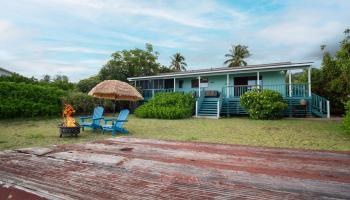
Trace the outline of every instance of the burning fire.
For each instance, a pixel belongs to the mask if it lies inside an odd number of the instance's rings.
[[[76,123],[74,118],[72,116],[75,112],[74,108],[69,104],[65,104],[65,108],[63,112],[64,123],[62,124],[66,127],[76,127]]]

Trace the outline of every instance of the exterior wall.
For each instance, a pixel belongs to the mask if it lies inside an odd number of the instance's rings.
[[[273,71],[275,72],[261,72],[260,75],[262,77],[262,81],[263,85],[280,85],[285,84],[285,76],[282,72],[278,71]],[[222,91],[222,88],[226,86],[227,82],[227,76],[225,73],[224,75],[208,76],[201,76],[201,78],[208,78],[208,87],[203,88],[206,90],[216,90],[220,92]],[[176,91],[187,91],[196,90],[199,88],[191,88],[191,80],[195,79],[198,77],[194,77],[192,78],[177,78],[176,81]],[[256,73],[248,73],[244,74],[230,74],[229,77],[229,85],[232,86],[234,85],[234,78],[236,77],[240,77],[255,76],[258,74]],[[179,88],[179,80],[183,80],[183,89]],[[284,85],[283,88],[276,88],[276,89],[280,89],[282,94],[284,91]],[[275,89],[275,88],[271,88],[271,89]]]

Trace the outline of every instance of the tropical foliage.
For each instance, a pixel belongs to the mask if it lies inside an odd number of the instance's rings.
[[[252,91],[244,93],[240,98],[241,102],[240,102],[243,107],[245,108],[249,115],[252,119],[278,119],[282,117],[283,115],[283,111],[287,108],[287,104],[283,101],[283,98],[279,92],[274,91],[270,90],[266,90],[260,91],[256,89]]]
[[[55,87],[50,86],[46,85],[39,85],[23,83],[8,82],[2,81],[4,82],[0,82],[0,118],[26,117],[41,116],[50,116],[54,115],[59,116],[61,109],[61,98],[65,95],[64,91]]]
[[[141,106],[135,110],[135,114],[137,117],[146,118],[172,119],[177,119],[188,118],[192,116],[194,109],[195,102],[194,98],[191,94],[175,93],[158,93],[155,97],[148,102]]]
[[[185,57],[179,53],[174,54],[171,58],[171,63],[170,68],[174,71],[186,71],[186,70],[187,63],[185,61]]]
[[[247,64],[248,63],[244,60],[247,58],[251,55],[248,50],[248,46],[246,46],[238,44],[239,45],[232,45],[232,48],[230,49],[228,54],[224,54],[227,59],[224,63],[226,65],[228,65],[228,67],[233,67],[246,66]]]
[[[156,75],[154,74],[170,72],[172,71],[170,68],[163,66],[158,62],[158,58],[159,54],[153,50],[153,46],[147,43],[145,49],[141,49],[137,48],[130,50],[126,50],[118,51],[112,54],[112,58],[101,68],[97,76],[93,76],[89,78],[80,80],[77,86],[80,92],[87,92],[91,90],[96,84],[104,80],[120,80],[126,82],[128,77],[143,76]]]
[[[340,47],[334,56],[328,51],[326,45],[321,45],[321,49],[323,52],[323,56],[321,68],[312,70],[312,91],[317,94],[325,97],[330,100],[331,106],[331,112],[334,114],[340,114],[344,113],[344,103],[349,99],[350,89],[350,43],[349,28],[343,32],[346,34],[344,39],[340,43]],[[306,71],[298,76],[297,78],[299,82],[307,82],[307,73]]]
[[[112,80],[112,79],[116,80],[127,81],[127,77],[155,75],[155,74],[159,73],[159,69],[161,65],[157,62],[158,56],[158,52],[153,51],[153,46],[150,44],[146,44],[146,50],[135,48],[137,49],[118,51],[112,54],[112,59],[107,62],[102,68],[99,73],[100,80]]]
[[[75,89],[75,85],[69,81],[68,77],[64,75],[56,75],[56,76],[52,78],[48,75],[43,75],[43,79],[39,80],[33,77],[29,78],[16,73],[14,73],[10,75],[12,76],[0,76],[0,82],[7,82],[24,83],[38,85],[55,87],[64,90],[73,90]]]
[[[347,130],[350,134],[350,99],[345,105],[345,112],[346,110],[345,115],[343,120],[343,124],[346,131]]]
[[[80,92],[87,93],[95,86],[99,83],[101,82],[101,81],[98,76],[91,76],[93,77],[88,77],[90,78],[80,80],[77,84],[77,87]]]

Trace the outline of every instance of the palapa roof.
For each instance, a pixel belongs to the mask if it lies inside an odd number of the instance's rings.
[[[122,100],[135,101],[142,100],[143,98],[141,94],[132,86],[127,83],[117,80],[106,80],[96,85],[88,94],[95,97],[116,100]]]

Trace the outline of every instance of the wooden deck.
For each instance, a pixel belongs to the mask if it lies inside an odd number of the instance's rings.
[[[35,148],[12,151],[5,151],[0,153],[0,199],[55,199],[201,199],[346,199],[350,199],[350,152],[309,151],[288,149],[266,148],[232,145],[221,145],[201,143],[173,142],[122,137],[100,141],[80,144],[55,146],[51,148]]]

